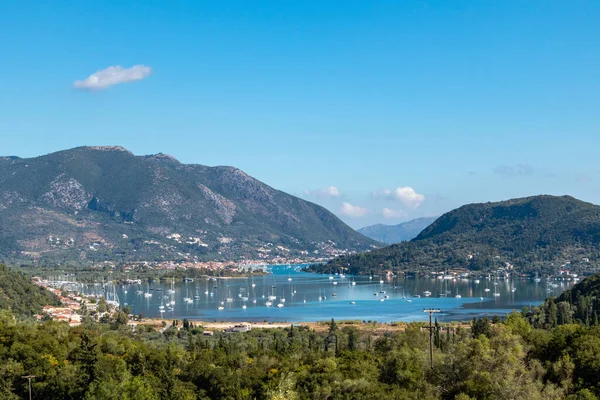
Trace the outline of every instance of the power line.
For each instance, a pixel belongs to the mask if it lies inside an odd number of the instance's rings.
[[[433,370],[434,365],[433,360],[433,334],[432,317],[433,313],[439,313],[441,309],[423,309],[423,312],[428,313],[429,313],[429,323],[430,343],[430,361],[431,367]]]
[[[33,399],[32,398],[32,392],[31,379],[37,377],[33,375],[28,375],[26,376],[22,376],[23,379],[28,379],[29,391],[29,400]]]

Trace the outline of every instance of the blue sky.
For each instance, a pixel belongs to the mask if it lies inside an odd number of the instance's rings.
[[[568,194],[600,204],[598,156],[600,87],[600,1],[422,1],[156,1],[48,2],[7,0],[0,2],[0,154],[28,157],[82,145],[120,144],[137,154],[168,153],[187,163],[236,166],[272,186],[325,205],[355,228],[376,222],[393,223],[425,215],[437,215],[464,203],[496,200],[543,193]],[[132,67],[136,65],[150,68],[146,78],[91,91],[75,87],[74,83],[112,66]],[[117,80],[127,76],[126,70],[116,72]]]

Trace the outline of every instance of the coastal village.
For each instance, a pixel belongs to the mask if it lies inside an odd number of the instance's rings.
[[[66,294],[59,288],[55,288],[49,285],[48,282],[43,280],[39,277],[33,277],[31,282],[50,291],[59,299],[61,306],[57,306],[47,305],[43,307],[42,314],[36,314],[35,319],[40,320],[47,318],[67,323],[71,326],[77,326],[81,324],[81,316],[80,312],[82,304],[86,304],[89,310],[96,310],[96,304],[92,303],[85,299],[72,293]]]

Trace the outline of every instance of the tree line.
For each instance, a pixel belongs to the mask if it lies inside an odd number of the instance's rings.
[[[339,326],[333,319],[324,332],[291,325],[286,329],[253,330],[247,333],[216,333],[212,336],[204,336],[202,328],[188,321],[176,321],[163,328],[146,325],[128,326],[128,320],[119,314],[99,324],[87,317],[79,328],[53,321],[38,323],[17,320],[7,311],[0,312],[0,399],[26,398],[29,389],[25,375],[32,375],[32,398],[37,399],[415,399],[595,399],[600,393],[600,326],[596,323],[584,324],[571,320],[551,327],[532,323],[532,310],[511,313],[504,320],[474,319],[469,327],[459,326],[453,329],[436,322],[434,329],[434,368],[429,367],[429,332],[419,323],[408,324],[405,330],[378,334],[364,326]]]

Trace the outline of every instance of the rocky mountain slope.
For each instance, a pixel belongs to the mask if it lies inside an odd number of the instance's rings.
[[[398,270],[440,270],[459,267],[477,270],[516,269],[523,272],[556,272],[562,268],[583,271],[595,271],[600,267],[600,206],[584,202],[569,196],[556,197],[543,195],[493,203],[469,204],[442,215],[413,240],[353,256],[337,258],[320,269],[329,270],[351,265],[351,271],[357,273],[380,272],[387,269]]]
[[[428,226],[438,218],[436,217],[424,217],[393,225],[377,224],[358,229],[358,232],[372,239],[383,243],[392,244],[408,241],[414,238]]]
[[[251,258],[302,255],[324,256],[347,251],[370,249],[376,242],[357,233],[324,208],[274,189],[233,167],[210,167],[202,165],[186,165],[167,155],[136,156],[122,147],[81,147],[34,158],[0,157],[0,259],[9,260],[65,261],[106,260],[193,260]]]

